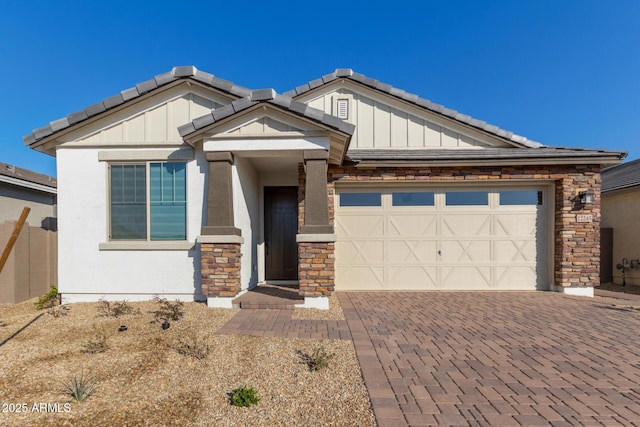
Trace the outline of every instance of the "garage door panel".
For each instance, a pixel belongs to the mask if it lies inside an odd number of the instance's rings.
[[[381,214],[369,214],[363,213],[358,215],[353,214],[341,216],[336,219],[336,231],[339,235],[355,237],[384,236],[384,216]]]
[[[537,274],[535,265],[524,266],[512,265],[508,265],[504,266],[496,266],[496,287],[512,290],[529,290],[536,289],[537,285]]]
[[[378,264],[384,262],[384,240],[353,240],[351,241],[341,241],[337,242],[337,249],[340,254],[340,264],[348,265],[355,264]]]
[[[488,265],[484,266],[474,265],[453,265],[442,267],[442,284],[440,288],[450,290],[479,290],[491,288],[491,267]]]
[[[437,272],[435,266],[423,265],[417,265],[415,266],[390,266],[388,269],[388,281],[392,283],[396,283],[399,289],[408,290],[433,289],[437,289]]]
[[[437,242],[434,240],[430,241],[418,240],[391,240],[387,242],[387,261],[390,263],[429,263],[437,261]]]
[[[491,240],[443,240],[441,243],[441,261],[445,263],[450,262],[491,262]]]
[[[442,231],[442,236],[449,236],[464,237],[471,236],[491,236],[491,217],[489,214],[475,213],[464,214],[458,213],[453,214],[448,214],[441,219],[443,224]]]
[[[516,205],[520,201],[501,198],[501,190],[485,190],[489,196],[487,205],[447,205],[445,196],[449,190],[429,190],[434,196],[423,205],[394,203],[392,196],[398,189],[379,189],[380,203],[374,206],[342,206],[336,202],[336,285],[338,289],[369,290],[383,289],[398,290],[440,289],[445,290],[534,290],[546,286],[548,265],[547,252],[549,232],[545,206],[528,204]],[[527,187],[522,191],[537,193],[537,202],[541,203],[540,189]],[[416,189],[412,188],[402,193],[403,197]]]
[[[535,262],[537,253],[536,241],[532,240],[508,240],[504,241],[495,241],[495,259],[499,262],[518,262],[522,261],[527,262]]]
[[[496,219],[495,236],[535,236],[540,225],[537,220],[538,215],[534,212],[528,213],[521,213],[497,214]]]
[[[340,289],[351,290],[379,290],[386,289],[384,279],[384,272],[382,267],[370,266],[349,266],[348,268],[338,269],[337,268],[336,281],[341,284]]]
[[[387,235],[391,237],[437,237],[437,215],[421,215],[414,213],[412,214],[390,214],[388,217]]]

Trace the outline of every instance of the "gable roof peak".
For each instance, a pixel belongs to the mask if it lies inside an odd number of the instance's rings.
[[[70,114],[65,117],[55,120],[46,125],[36,129],[30,134],[23,137],[24,145],[31,145],[56,133],[125,103],[138,98],[160,87],[181,79],[192,79],[214,89],[230,94],[237,98],[243,98],[251,95],[251,90],[234,84],[233,82],[216,77],[212,74],[199,70],[193,65],[175,66],[168,72],[157,75],[153,78],[139,83],[132,87],[76,112]]]
[[[284,95],[295,98],[338,79],[343,79],[353,81],[375,90],[410,103],[427,110],[473,127],[507,140],[517,146],[529,148],[540,148],[546,146],[542,144],[531,140],[523,136],[518,135],[467,115],[407,92],[403,90],[356,72],[350,68],[337,68],[334,72],[326,75],[319,79],[313,80],[284,93]]]
[[[352,135],[355,129],[354,125],[316,109],[304,103],[297,101],[286,95],[279,94],[272,88],[252,90],[249,95],[234,101],[188,123],[179,127],[178,131],[182,138],[187,137],[221,120],[261,103],[278,107],[295,114],[325,125],[335,129],[348,135]]]

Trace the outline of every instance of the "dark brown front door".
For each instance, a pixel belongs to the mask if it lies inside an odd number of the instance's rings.
[[[265,280],[297,280],[297,266],[298,262],[296,236],[297,232],[297,187],[264,187],[265,211]]]

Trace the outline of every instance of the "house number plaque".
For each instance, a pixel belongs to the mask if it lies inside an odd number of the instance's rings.
[[[589,223],[593,221],[593,216],[589,214],[577,214],[576,218],[577,222],[582,223]]]

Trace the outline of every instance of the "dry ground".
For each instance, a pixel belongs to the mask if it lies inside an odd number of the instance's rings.
[[[151,313],[159,307],[155,302],[129,303],[141,312],[116,318],[97,315],[100,303],[69,303],[68,315],[56,317],[44,311],[36,311],[32,300],[14,305],[0,305],[0,425],[40,426],[45,425],[184,425],[218,425],[223,426],[256,425],[323,425],[374,426],[375,422],[351,341],[268,338],[216,335],[215,331],[233,316],[237,310],[212,309],[201,303],[185,303],[185,317],[164,331]],[[64,385],[81,373],[91,378],[98,390],[83,403],[77,403],[64,393]],[[257,406],[242,408],[230,405],[228,392],[245,385],[256,389],[261,400]],[[300,355],[309,354],[320,345],[335,355],[327,369],[311,372]],[[207,358],[199,359],[181,354],[176,350],[180,341],[206,343],[211,350]],[[85,353],[85,344],[103,332],[109,347],[104,353]],[[61,412],[35,412],[41,403],[50,404],[48,411],[57,409]],[[15,413],[16,405],[27,408],[27,412]],[[119,325],[127,325],[128,331],[118,332]],[[332,307],[332,317],[342,310]],[[308,313],[312,317],[321,317],[316,313]]]

